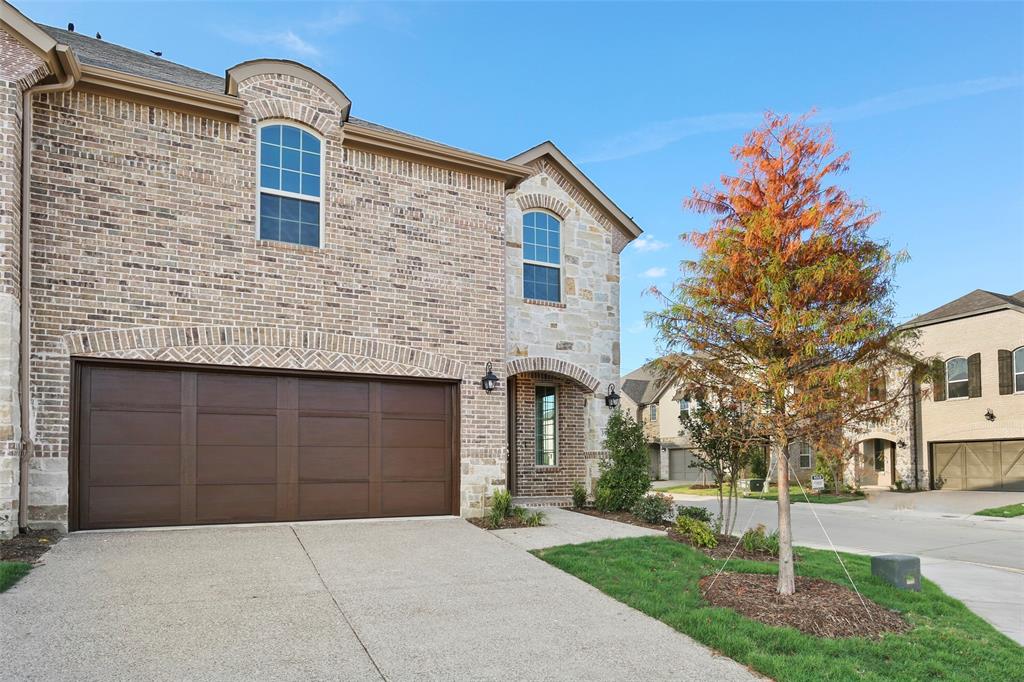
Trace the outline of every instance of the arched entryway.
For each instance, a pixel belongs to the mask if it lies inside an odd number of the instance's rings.
[[[855,463],[857,480],[861,487],[879,487],[890,488],[896,479],[896,469],[895,462],[896,442],[886,438],[877,437],[863,440],[858,445],[858,457]]]

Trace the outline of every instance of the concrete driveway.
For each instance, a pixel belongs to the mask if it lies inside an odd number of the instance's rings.
[[[0,650],[5,674],[21,679],[59,680],[268,679],[428,679],[753,680],[746,668],[715,654],[659,622],[633,610],[499,538],[456,518],[412,521],[349,522],[129,532],[74,534],[55,546],[42,565],[0,599]]]

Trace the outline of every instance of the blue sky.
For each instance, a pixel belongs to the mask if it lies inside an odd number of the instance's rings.
[[[1024,286],[1024,3],[597,3],[357,3],[15,2],[30,18],[62,27],[73,20],[78,31],[142,50],[162,50],[166,58],[214,73],[253,57],[284,57],[306,62],[334,80],[353,101],[354,115],[471,150],[505,158],[550,138],[647,231],[644,240],[622,254],[622,365],[625,372],[658,354],[654,334],[643,325],[643,312],[658,305],[644,290],[653,284],[667,288],[694,250],[678,242],[678,234],[706,226],[707,218],[682,211],[681,199],[733,168],[728,152],[765,109],[798,113],[817,107],[818,121],[831,123],[840,147],[852,151],[852,167],[843,182],[849,191],[883,213],[874,235],[910,252],[911,261],[899,269],[897,298],[901,320],[924,312],[977,288],[1012,294]]]

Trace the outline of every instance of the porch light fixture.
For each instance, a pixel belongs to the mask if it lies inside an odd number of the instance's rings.
[[[609,384],[608,388],[608,392],[605,398],[606,406],[613,409],[618,408],[620,404],[620,396],[615,391],[614,384]]]
[[[486,368],[486,372],[481,381],[482,388],[488,393],[490,393],[498,386],[498,377],[492,372],[492,363],[487,361]]]
[[[996,417],[995,413],[990,409],[988,409],[985,414],[984,417],[985,415],[986,420],[991,421],[989,422],[995,421]]]

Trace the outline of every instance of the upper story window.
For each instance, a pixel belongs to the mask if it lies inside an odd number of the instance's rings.
[[[561,238],[561,223],[556,217],[545,212],[533,211],[524,214],[523,219],[524,298],[552,302],[561,302]]]
[[[658,418],[658,404],[651,404],[649,410],[650,408],[650,419],[652,422],[656,422]]]
[[[810,469],[813,465],[813,450],[810,444],[806,441],[799,441],[790,445],[790,455],[796,454],[798,457],[798,467],[802,469]]]
[[[1024,393],[1024,346],[1013,350],[1013,368],[1014,392],[1019,393]]]
[[[684,417],[689,416],[691,409],[691,404],[689,398],[685,397],[679,401],[680,418]]]
[[[877,401],[882,402],[886,400],[886,379],[884,375],[879,375],[872,379],[869,384],[868,393],[869,401]]]
[[[946,398],[967,398],[969,394],[968,391],[968,363],[966,358],[962,357],[953,357],[946,361]]]
[[[323,221],[322,188],[322,142],[317,136],[294,125],[273,123],[261,126],[258,158],[260,162],[258,238],[317,247],[321,245],[321,234]]]

